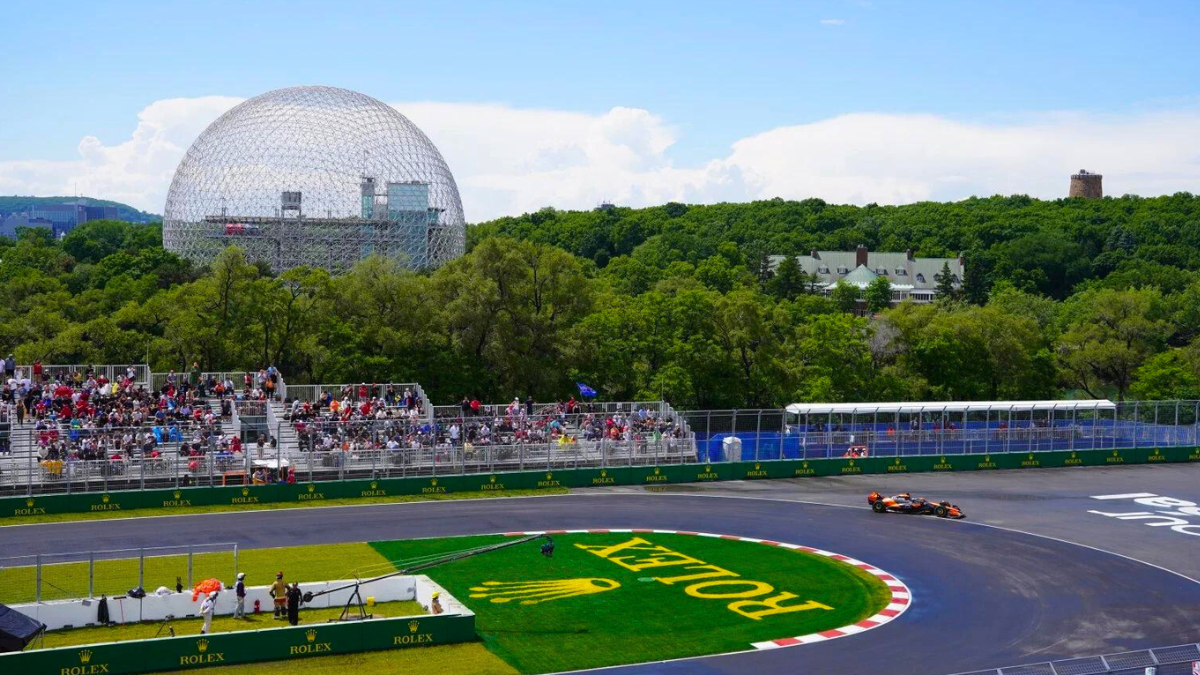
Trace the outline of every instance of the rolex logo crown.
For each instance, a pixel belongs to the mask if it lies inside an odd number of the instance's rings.
[[[197,641],[197,647],[198,651],[202,653],[207,651],[208,645],[208,641],[205,639],[201,639]]]
[[[656,466],[655,468],[654,466],[654,474],[658,475],[659,473],[660,475],[660,468]]]
[[[101,499],[103,503],[108,503],[110,500],[110,496],[107,494],[103,494],[105,495],[102,495]]]
[[[408,627],[411,633],[416,633],[419,628],[419,621],[413,620],[408,623]]]
[[[760,470],[761,466],[761,464],[756,462],[754,466],[755,470]]]
[[[314,492],[315,488],[314,484],[310,483],[307,487],[307,491],[310,493]]]
[[[485,599],[495,604],[504,604],[512,602],[522,605],[532,605],[544,602],[605,592],[618,588],[620,584],[615,580],[599,578],[577,578],[573,579],[504,582],[500,581],[486,581],[470,588],[470,598]]]
[[[547,473],[546,476],[546,480],[551,480],[553,475],[552,473]]]
[[[35,504],[34,499],[30,498],[28,498],[25,503],[27,507],[31,507]]]
[[[244,496],[248,496],[250,491],[249,492],[249,488],[243,487],[240,493]]]
[[[489,482],[491,483],[495,483],[496,481],[496,476],[493,475],[489,477]]]
[[[79,659],[82,664],[86,664],[90,662],[92,657],[92,651],[86,649],[79,652]]]
[[[311,643],[316,641],[317,633],[316,629],[309,629],[306,633],[306,640]]]
[[[437,478],[432,478],[431,481],[430,480],[432,486],[436,486],[438,482]]]
[[[173,497],[178,500],[181,496],[181,491],[177,490],[173,492]]]
[[[606,469],[602,469],[600,473],[601,477],[606,477],[607,475],[607,471]]]
[[[378,484],[377,483],[376,481],[372,481],[370,484],[370,488],[372,489],[376,489]]]

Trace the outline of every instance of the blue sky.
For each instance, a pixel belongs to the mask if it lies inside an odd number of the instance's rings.
[[[681,170],[729,160],[734,143],[771,131],[865,112],[905,119],[920,115],[991,129],[1025,125],[1048,114],[1082,115],[1095,124],[1119,124],[1162,113],[1192,115],[1200,101],[1200,2],[972,2],[919,2],[823,0],[812,2],[371,2],[18,2],[5,3],[0,52],[0,74],[6,105],[0,107],[0,162],[77,161],[85,136],[111,148],[131,139],[142,110],[161,100],[219,96],[237,99],[294,84],[329,84],[354,89],[391,103],[489,104],[520,110],[563,111],[601,118],[616,107],[647,111],[672,138],[651,162]],[[39,182],[0,169],[0,192],[38,188]]]

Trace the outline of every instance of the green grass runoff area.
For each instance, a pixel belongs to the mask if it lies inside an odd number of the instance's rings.
[[[487,650],[483,643],[472,643],[327,656],[312,657],[300,662],[292,661],[280,661],[164,672],[162,675],[179,675],[201,673],[205,675],[343,675],[349,673],[359,673],[363,675],[516,675],[517,671]]]
[[[678,534],[599,532],[555,535],[554,557],[540,555],[541,539],[430,568],[425,572],[476,613],[476,630],[483,644],[427,647],[316,658],[300,664],[284,662],[204,669],[214,675],[284,672],[337,673],[358,670],[377,674],[435,672],[444,675],[463,673],[541,673],[696,656],[749,649],[754,642],[818,632],[851,624],[876,613],[889,602],[890,593],[880,580],[848,564],[814,554],[738,540]],[[243,550],[238,563],[251,585],[265,584],[281,569],[290,582],[347,579],[356,568],[403,567],[405,562],[512,540],[503,534],[316,546]],[[158,623],[114,627],[82,628],[48,633],[45,647],[154,636]],[[377,613],[392,616],[415,613],[414,603],[385,603]],[[301,610],[304,623],[323,622],[341,610]],[[172,621],[178,635],[198,632],[199,620]],[[246,629],[286,625],[261,614]],[[231,630],[236,622],[225,616],[213,621],[217,631]],[[0,587],[12,581],[13,570],[0,571]],[[118,573],[111,585],[128,586]]]
[[[405,495],[359,498],[361,497],[322,500],[318,505],[308,502],[265,502],[255,505],[252,510],[269,510],[299,508],[315,508],[335,506],[355,506],[375,504],[402,503],[472,499],[487,499],[530,496],[543,496],[569,493],[568,488],[541,488],[537,489],[514,489],[497,492],[471,491],[424,495]],[[248,510],[245,506],[225,505],[190,506],[185,513],[176,508],[154,508],[74,513],[45,514],[20,517],[19,521],[0,520],[0,529],[6,526],[46,523],[143,517],[176,516],[228,512],[244,512]]]
[[[890,602],[890,593],[881,581],[855,567],[822,556],[750,542],[685,535],[642,533],[555,534],[556,549],[552,559],[541,556],[538,541],[432,568],[427,573],[477,614],[476,630],[490,650],[523,673],[540,673],[651,661],[750,649],[753,642],[807,634],[852,624],[877,612]],[[376,542],[372,544],[387,560],[408,559],[431,553],[453,551],[503,540],[501,536]],[[772,591],[746,599],[751,602],[786,592],[797,596],[780,605],[799,606],[811,601],[827,607],[752,616],[764,607],[752,605],[731,609],[740,598],[703,596],[760,592],[767,585]],[[735,574],[740,582],[703,586],[704,582],[729,581],[734,577],[716,576],[686,580],[689,575],[720,574],[707,565]]]
[[[275,572],[284,570],[287,581],[310,582],[353,578],[354,570],[386,564],[387,560],[365,543],[352,543],[317,546],[240,550],[235,571],[232,552],[198,553],[193,556],[193,583],[214,577],[227,584],[233,583],[237,570],[247,574],[246,583],[252,586],[267,585],[273,581]],[[43,565],[43,600],[88,597],[88,562]],[[137,559],[96,560],[94,594],[121,595],[138,584],[139,572]],[[9,605],[35,601],[35,571],[32,567],[0,568],[0,601]],[[174,589],[176,576],[183,576],[186,584],[187,555],[146,557],[144,585],[148,593],[162,585]]]

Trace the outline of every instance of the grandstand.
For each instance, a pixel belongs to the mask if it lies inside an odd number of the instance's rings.
[[[598,403],[568,402],[434,407],[418,383],[290,385],[272,367],[254,372],[188,373],[151,373],[147,366],[37,366],[19,367],[0,411],[0,437],[10,441],[0,448],[0,494],[23,494],[344,479],[503,471],[520,469],[679,463],[696,460],[694,441],[685,421],[665,402]]]
[[[798,404],[775,410],[677,412],[664,401],[603,402],[514,400],[493,405],[465,398],[459,404],[434,406],[418,382],[291,385],[273,368],[244,372],[152,373],[146,365],[121,366],[47,365],[21,366],[7,383],[0,411],[0,495],[94,491],[479,473],[515,470],[677,464],[691,462],[878,456],[1030,452],[1197,445],[1200,402],[1031,401]]]

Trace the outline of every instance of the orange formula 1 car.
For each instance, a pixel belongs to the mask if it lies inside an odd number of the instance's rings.
[[[878,491],[873,491],[868,497],[868,502],[876,513],[883,513],[890,512],[923,515],[934,515],[941,518],[963,519],[965,515],[959,507],[946,501],[937,502],[918,497],[914,498],[908,493],[903,493],[890,497],[884,497]]]

